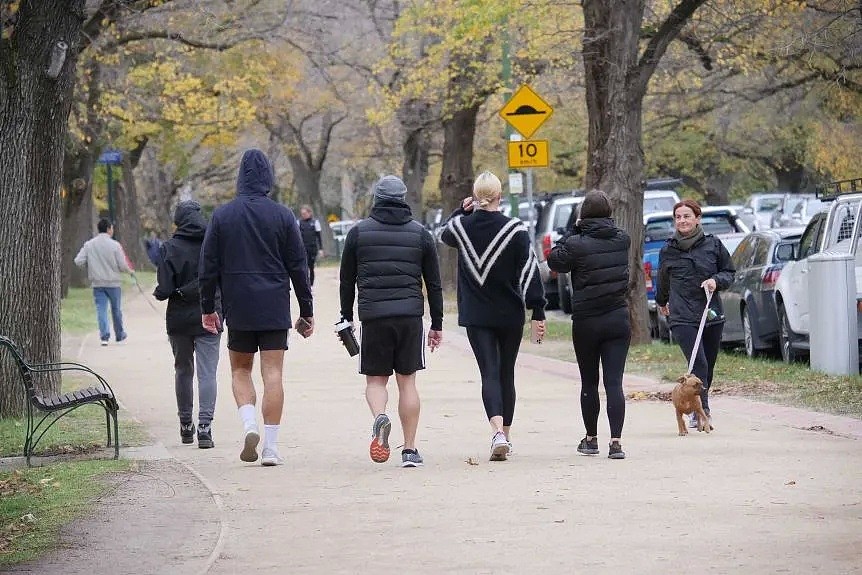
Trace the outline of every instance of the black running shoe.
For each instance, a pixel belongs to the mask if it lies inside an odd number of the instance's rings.
[[[608,458],[613,459],[625,459],[625,454],[621,447],[620,443],[616,441],[609,443],[609,451]]]
[[[190,444],[194,443],[195,434],[196,430],[194,424],[188,423],[190,424],[180,424],[180,432],[181,440],[183,444]]]
[[[212,434],[210,425],[200,425],[197,432],[197,441],[199,449],[208,449],[214,447],[214,443],[212,438]]]
[[[578,452],[585,455],[594,455],[599,454],[599,451],[597,437],[590,439],[584,437],[581,441],[577,448]]]

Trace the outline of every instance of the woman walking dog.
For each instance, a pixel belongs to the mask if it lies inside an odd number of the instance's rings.
[[[730,255],[720,240],[711,234],[705,234],[701,226],[701,208],[696,201],[686,199],[676,204],[673,209],[675,234],[661,250],[659,264],[659,283],[655,301],[662,314],[668,316],[668,324],[687,361],[696,353],[692,371],[702,382],[701,401],[706,416],[710,417],[708,395],[719,350],[725,317],[720,297],[712,297],[709,301],[710,310],[702,336],[702,345],[693,351],[700,321],[707,303],[707,293],[727,289],[733,281],[734,271]],[[696,414],[692,414],[689,427],[697,428],[698,423]]]

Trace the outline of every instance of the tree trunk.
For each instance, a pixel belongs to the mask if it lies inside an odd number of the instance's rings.
[[[415,219],[423,221],[423,202],[422,193],[429,168],[429,155],[431,143],[431,138],[426,129],[420,129],[404,132],[404,141],[402,146],[404,157],[402,172],[402,178],[407,188],[406,200],[412,211]]]
[[[641,185],[644,160],[641,145],[642,122],[641,107],[642,96],[633,102],[629,78],[637,66],[639,34],[643,13],[643,2],[624,0],[612,7],[610,3],[594,1],[584,3],[585,26],[583,55],[586,77],[586,93],[589,121],[588,162],[585,185],[587,189],[600,189],[608,193],[614,204],[614,217],[617,224],[629,233],[631,240],[627,302],[629,306],[633,343],[649,342],[649,324],[642,259],[643,255],[643,191]]]
[[[79,147],[75,152],[66,152],[63,161],[63,190],[62,213],[62,249],[61,256],[62,278],[62,294],[64,298],[70,287],[87,287],[87,270],[75,266],[73,259],[85,241],[89,240],[95,229],[95,215],[92,191],[92,177],[96,161],[95,151]]]
[[[794,161],[779,165],[772,165],[777,181],[777,190],[782,192],[799,193],[802,191],[804,176],[805,178],[805,168]]]
[[[474,177],[473,166],[473,146],[477,120],[480,104],[457,111],[443,121],[444,140],[443,144],[442,167],[439,185],[444,215],[448,216],[461,202],[464,198],[471,195]],[[438,244],[441,266],[441,277],[444,290],[449,291],[455,290],[457,278],[457,251]]]
[[[324,216],[325,212],[320,189],[322,171],[313,167],[308,166],[301,155],[290,153],[288,157],[294,176],[296,191],[297,205],[295,206],[297,219],[299,215],[298,210],[303,204],[311,207],[315,218],[321,222],[321,235],[325,254],[333,254],[337,252],[332,231],[327,224]]]
[[[0,333],[15,340],[27,358],[34,362],[56,362],[60,355],[60,196],[63,152],[75,78],[75,69],[85,0],[43,0],[20,3],[17,22],[13,30],[4,30],[0,40],[0,214],[0,329]],[[5,353],[5,361],[0,362],[0,417],[21,415],[23,396],[17,371]],[[36,384],[43,393],[57,392],[60,386],[59,375],[37,379]]]
[[[135,269],[141,269],[146,266],[151,266],[143,244],[143,232],[141,226],[136,185],[133,173],[133,164],[129,154],[125,152],[123,156],[122,171],[122,184],[116,185],[115,190],[116,213],[115,234],[116,239],[123,245],[125,252]]]
[[[629,306],[633,343],[649,343],[649,324],[642,259],[643,253],[643,191],[641,187],[644,161],[641,145],[643,100],[649,81],[668,46],[692,15],[707,0],[680,0],[650,39],[640,58],[638,52],[645,5],[645,0],[583,0],[584,19],[583,54],[589,126],[588,162],[585,185],[587,189],[598,188],[608,193],[614,204],[614,217],[618,225],[627,231],[631,238],[627,302]]]

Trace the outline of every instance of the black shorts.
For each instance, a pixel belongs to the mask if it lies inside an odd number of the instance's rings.
[[[231,329],[228,326],[228,341],[227,346],[229,350],[242,353],[255,353],[259,350],[261,351],[284,350],[288,349],[288,330],[258,331],[248,331]]]
[[[425,367],[424,344],[424,329],[422,317],[394,317],[361,322],[360,336],[360,374],[374,376],[390,376],[393,372],[407,376]]]

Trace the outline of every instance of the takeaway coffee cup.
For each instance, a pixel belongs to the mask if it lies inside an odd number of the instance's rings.
[[[335,329],[339,338],[351,357],[352,357],[358,354],[360,350],[351,323],[343,319],[335,325]]]

